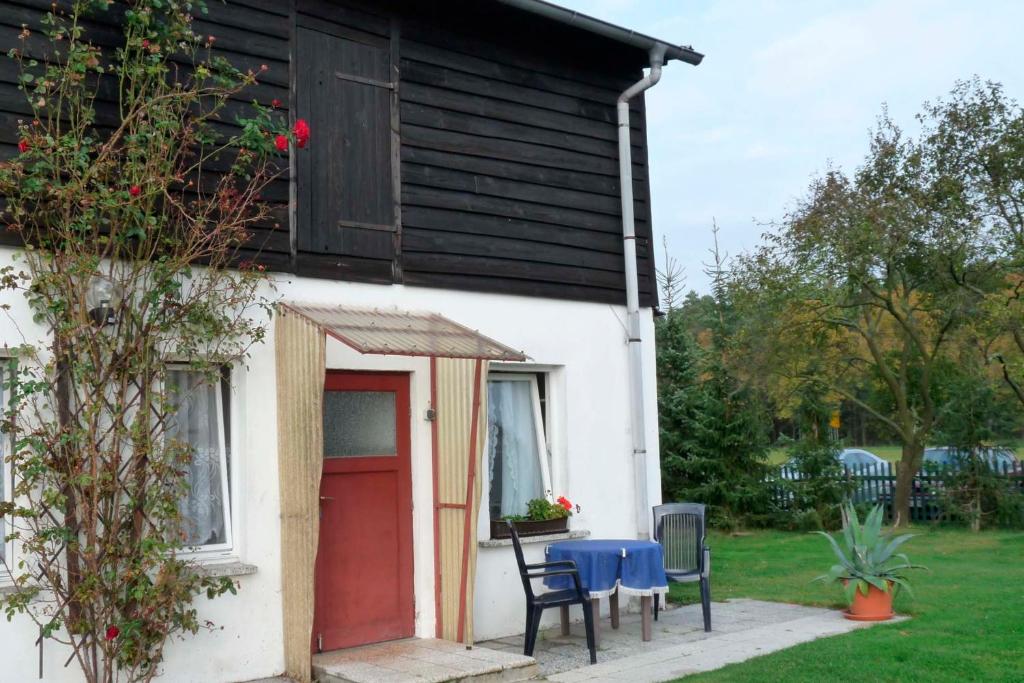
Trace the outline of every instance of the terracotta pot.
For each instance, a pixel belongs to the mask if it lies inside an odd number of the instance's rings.
[[[893,600],[893,582],[888,582],[889,592],[884,592],[871,585],[866,596],[859,589],[855,591],[853,602],[844,614],[847,619],[859,621],[882,621],[891,619],[894,615],[892,606]]]

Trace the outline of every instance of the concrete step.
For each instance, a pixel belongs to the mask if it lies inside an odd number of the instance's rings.
[[[534,679],[540,674],[535,659],[523,655],[480,647],[467,648],[462,644],[436,639],[407,639],[318,654],[313,657],[313,671],[318,683],[437,683],[456,682],[491,683],[512,683]]]

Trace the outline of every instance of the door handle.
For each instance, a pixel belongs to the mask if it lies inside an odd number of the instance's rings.
[[[334,498],[333,497],[325,496],[319,496],[320,500],[323,501],[334,500]]]

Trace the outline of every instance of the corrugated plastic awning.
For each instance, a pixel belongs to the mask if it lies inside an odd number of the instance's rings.
[[[359,308],[292,302],[281,302],[280,306],[305,317],[323,329],[325,333],[364,354],[373,354],[482,359],[501,361],[526,361],[526,355],[436,313],[403,311],[395,309]]]

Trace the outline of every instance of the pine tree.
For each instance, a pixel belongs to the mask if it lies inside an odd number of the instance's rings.
[[[713,254],[715,260],[709,271],[713,284],[711,302],[688,298],[701,304],[698,308],[685,306],[671,311],[657,326],[659,398],[663,495],[666,500],[704,503],[710,506],[712,522],[721,526],[731,526],[758,521],[768,512],[770,499],[765,458],[769,441],[767,416],[759,396],[737,376],[732,367],[728,333],[731,308],[722,259],[716,247]],[[704,344],[699,343],[691,331],[694,322]]]

